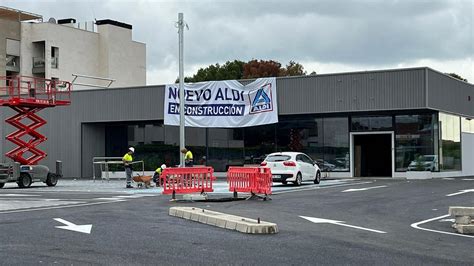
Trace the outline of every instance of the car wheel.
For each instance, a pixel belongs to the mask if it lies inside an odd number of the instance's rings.
[[[319,184],[321,179],[321,172],[319,171],[317,171],[314,181],[314,184]]]
[[[297,180],[293,183],[297,186],[300,186],[302,183],[302,176],[300,172],[298,172],[296,179]]]
[[[282,181],[283,186],[284,185],[287,185],[287,181]]]
[[[6,183],[0,183],[0,188],[3,188],[5,184]]]
[[[21,173],[19,179],[17,183],[20,188],[26,188],[31,186],[32,182],[32,180],[29,174],[25,173]]]
[[[47,179],[46,180],[46,184],[49,186],[56,186],[56,185],[58,181],[57,175],[53,173],[48,173]]]

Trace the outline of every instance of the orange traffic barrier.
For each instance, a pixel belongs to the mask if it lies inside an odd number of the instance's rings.
[[[163,187],[163,194],[173,194],[172,198],[175,199],[175,194],[184,194],[200,192],[200,193],[209,192],[213,192],[212,184],[214,179],[213,174],[214,171],[212,167],[195,167],[173,168],[168,168],[164,169],[162,173]]]
[[[270,168],[264,167],[229,167],[227,174],[227,181],[229,185],[229,191],[234,192],[235,197],[237,192],[251,193],[253,195],[258,194],[271,195],[272,193],[271,189],[272,183],[272,176]]]

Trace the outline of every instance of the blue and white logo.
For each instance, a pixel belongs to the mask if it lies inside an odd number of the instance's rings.
[[[249,95],[251,105],[250,109],[249,114],[254,114],[258,113],[271,111],[273,110],[272,99],[271,83],[268,83],[263,86],[254,92],[251,92]]]

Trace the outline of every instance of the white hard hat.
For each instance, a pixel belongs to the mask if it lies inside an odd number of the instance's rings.
[[[166,169],[166,165],[164,164],[162,164],[160,168],[163,170],[164,169]]]
[[[131,147],[128,149],[134,153],[135,150],[134,147]]]

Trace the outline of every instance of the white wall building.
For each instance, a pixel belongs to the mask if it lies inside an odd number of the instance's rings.
[[[101,77],[115,80],[110,87],[140,86],[146,85],[146,44],[132,40],[132,29],[131,25],[108,19],[79,24],[73,19],[61,19],[57,21],[51,18],[49,22],[43,22],[41,16],[34,20],[26,21],[17,21],[20,25],[20,40],[11,40],[9,46],[13,47],[12,51],[5,51],[6,55],[19,51],[19,72],[0,73],[0,76],[7,75],[20,75],[71,81],[74,74],[96,77]],[[75,82],[107,87],[110,81],[86,78],[78,78]],[[23,11],[8,9],[10,13],[17,12],[21,15]],[[5,20],[0,19],[0,29],[4,26]],[[75,90],[86,88],[82,86],[75,86]],[[11,16],[10,20],[15,20],[15,16]]]

